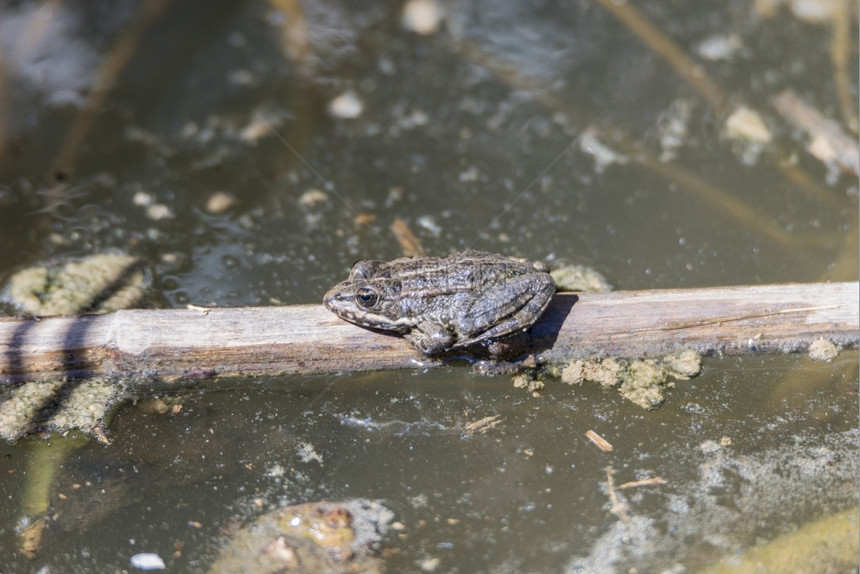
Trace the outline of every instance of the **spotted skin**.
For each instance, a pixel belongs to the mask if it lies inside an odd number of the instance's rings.
[[[341,318],[361,326],[401,333],[421,352],[431,355],[491,342],[526,330],[544,313],[555,291],[555,284],[545,264],[470,250],[439,258],[433,257],[402,258],[391,261],[359,261],[353,267],[347,280],[334,286],[324,297],[325,306]]]

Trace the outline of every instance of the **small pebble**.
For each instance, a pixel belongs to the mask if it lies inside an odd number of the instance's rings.
[[[432,558],[426,558],[419,561],[417,565],[424,572],[434,572],[439,566],[441,561],[437,556]]]
[[[333,99],[329,104],[328,109],[329,113],[334,117],[344,119],[354,119],[360,116],[363,111],[363,102],[354,91],[346,91]]]
[[[314,206],[314,205],[328,201],[328,197],[326,193],[318,189],[310,189],[302,194],[299,198],[298,201],[301,206],[308,207]]]
[[[421,35],[429,35],[435,33],[439,29],[443,16],[443,11],[439,3],[434,0],[410,0],[404,7],[401,20],[404,27],[409,30]]]
[[[817,0],[794,0],[791,4],[792,13],[801,21],[811,24],[823,24],[831,22],[836,12],[834,8],[836,2],[832,2]]]
[[[219,191],[212,194],[208,199],[205,207],[207,212],[213,214],[220,214],[231,208],[235,203],[235,199],[229,194],[223,191]]]
[[[142,191],[138,191],[133,195],[132,200],[134,205],[141,207],[145,207],[153,204],[155,199],[153,195]]]
[[[172,218],[173,214],[169,207],[163,204],[155,203],[146,208],[146,214],[148,218],[155,221]]]
[[[699,44],[696,50],[699,56],[705,59],[714,61],[719,60],[730,60],[742,47],[740,39],[736,34],[730,34],[725,36],[721,35],[717,35],[707,38]]]
[[[131,555],[130,562],[133,567],[142,570],[162,570],[166,568],[164,561],[158,554],[152,553],[140,553],[132,556]]]

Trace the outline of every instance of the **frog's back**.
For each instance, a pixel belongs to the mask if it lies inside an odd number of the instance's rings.
[[[403,258],[392,261],[381,267],[377,273],[376,278],[394,278],[399,280],[405,295],[414,296],[447,296],[466,291],[475,292],[508,279],[537,272],[533,262],[525,262],[493,254],[478,251],[468,250],[455,253],[446,257],[431,257]]]

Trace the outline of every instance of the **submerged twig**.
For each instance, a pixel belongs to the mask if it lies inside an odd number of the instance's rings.
[[[160,15],[170,0],[145,0],[132,26],[119,36],[96,73],[88,97],[67,134],[63,142],[54,165],[53,174],[58,181],[65,181],[73,169],[78,153],[116,80],[134,54],[143,35],[149,27]]]
[[[6,117],[9,104],[9,91],[6,85],[5,67],[2,48],[0,48],[0,159],[2,159],[4,154],[6,142],[8,138],[6,134],[7,126]]]
[[[50,503],[51,486],[57,473],[71,454],[85,442],[78,438],[59,438],[51,443],[43,442],[36,442],[32,445],[26,473],[28,477],[20,504],[22,523],[27,525],[18,533],[17,547],[19,551],[29,559],[35,558],[41,545]]]
[[[427,255],[419,239],[414,234],[404,220],[398,217],[391,224],[390,229],[401,248],[405,256],[413,257]]]
[[[847,135],[837,123],[825,117],[821,113],[798,97],[792,89],[787,89],[770,100],[776,110],[798,128],[806,132],[810,139],[807,151],[825,164],[834,164],[844,171],[860,176],[860,152],[856,139]]]
[[[674,42],[654,25],[629,2],[619,2],[612,0],[595,0],[603,7],[617,18],[644,43],[652,50],[659,55],[686,81],[703,97],[720,116],[726,115],[728,98],[725,93],[715,82],[711,81],[703,69],[694,61]]]
[[[628,528],[632,528],[632,524],[626,511],[627,507],[626,503],[622,502],[619,498],[614,485],[613,475],[614,471],[611,466],[606,466],[607,486],[607,490],[611,505],[609,511],[620,519],[626,524]]]
[[[841,115],[848,128],[856,135],[858,131],[857,104],[852,95],[852,83],[849,72],[849,65],[850,53],[855,44],[851,42],[851,32],[853,20],[851,12],[851,4],[846,0],[838,0],[831,3],[832,17],[831,23],[832,29],[832,35],[830,48],[833,67],[834,81]]]
[[[837,210],[849,207],[850,202],[846,195],[838,195],[834,193],[833,189],[828,189],[820,182],[811,178],[807,172],[790,161],[783,161],[779,166],[784,176],[795,186],[804,193],[808,198],[826,205],[832,209]]]
[[[613,0],[595,0],[616,17],[647,46],[666,61],[674,70],[702,96],[721,118],[729,115],[728,104],[729,98],[720,86],[709,78],[706,71],[684,52],[678,45],[651,23],[651,21],[628,2],[617,2]],[[825,201],[833,207],[834,201],[809,177],[799,167],[790,165],[780,160],[779,146],[774,144],[769,151],[775,166],[794,184],[811,196],[818,199],[829,197]],[[735,216],[742,212],[753,214],[743,203],[738,202],[734,205],[721,199],[722,206]],[[767,235],[776,238],[781,234],[770,229]],[[846,73],[843,82],[848,82]],[[759,217],[751,216],[758,221]]]
[[[787,246],[798,246],[809,239],[786,232],[779,226],[771,222],[743,201],[703,178],[678,164],[661,162],[655,156],[640,151],[636,153],[635,158],[647,169],[681,185],[685,190],[697,196],[701,199],[724,212],[737,221],[775,241]]]
[[[311,73],[311,45],[304,11],[299,0],[267,0],[272,7],[285,15],[281,24],[281,32],[279,39],[284,53],[292,64],[304,73]]]
[[[681,185],[685,191],[692,193],[753,230],[789,247],[795,247],[807,239],[792,235],[753,210],[748,204],[680,165],[662,162],[656,156],[636,147],[629,136],[616,125],[607,130],[612,133],[612,144],[650,171],[662,176]],[[486,68],[514,88],[529,92],[543,105],[552,110],[575,114],[572,104],[561,97],[537,78],[522,73],[512,64],[487,51],[474,43],[462,42],[457,45],[460,53],[466,58]]]

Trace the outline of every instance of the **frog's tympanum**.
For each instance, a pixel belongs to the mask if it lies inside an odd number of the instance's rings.
[[[500,339],[526,330],[543,314],[555,292],[555,284],[545,264],[471,250],[454,253],[443,258],[429,257],[401,258],[391,261],[359,261],[353,267],[347,280],[333,287],[324,297],[324,305],[341,318],[361,326],[401,333],[419,350],[429,355],[480,344],[487,345]]]

